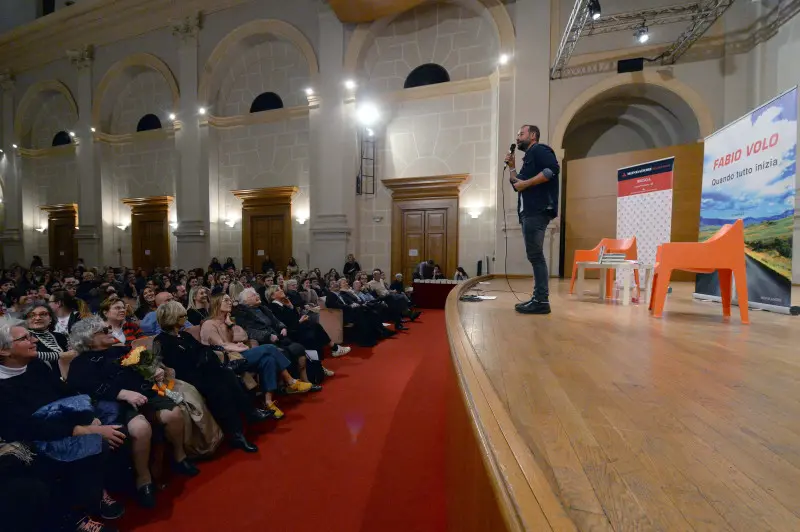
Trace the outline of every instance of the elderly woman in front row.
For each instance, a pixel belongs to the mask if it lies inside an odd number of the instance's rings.
[[[155,490],[149,466],[152,431],[148,418],[164,426],[166,437],[172,445],[175,471],[188,476],[195,476],[200,472],[187,458],[184,446],[184,419],[180,409],[170,398],[161,396],[153,388],[153,383],[148,381],[131,366],[121,366],[121,359],[130,352],[130,347],[114,345],[119,342],[111,333],[110,329],[101,318],[94,316],[83,320],[74,326],[70,336],[70,344],[79,353],[70,366],[70,385],[97,400],[115,400],[121,403],[120,422],[126,425],[132,441],[133,458],[138,499],[142,506],[150,508],[155,506]],[[156,373],[155,380],[163,380],[165,370],[161,367]]]
[[[74,397],[74,392],[41,360],[37,359],[37,338],[20,324],[0,319],[0,437],[0,442],[30,442],[38,445],[33,455],[18,443],[4,444],[4,451],[14,453],[27,464],[19,481],[39,480],[45,486],[53,486],[60,480],[58,487],[49,490],[50,502],[45,515],[26,515],[24,501],[16,508],[5,506],[13,512],[2,512],[0,526],[4,530],[28,530],[37,522],[46,530],[93,530],[101,532],[107,529],[103,523],[93,520],[92,515],[114,520],[122,515],[124,508],[105,493],[103,488],[106,456],[109,447],[116,448],[123,444],[125,437],[119,425],[106,425],[100,420],[86,398]],[[13,475],[6,473],[0,477],[0,483],[14,481]],[[59,409],[54,404],[67,401],[71,409]],[[60,451],[68,445],[70,457]]]
[[[271,411],[257,410],[234,372],[224,367],[216,354],[211,348],[200,343],[189,333],[183,330],[187,317],[187,310],[177,301],[170,301],[160,306],[157,311],[157,320],[162,331],[155,339],[153,345],[154,353],[163,360],[166,365],[175,370],[176,378],[191,384],[203,395],[211,412],[229,438],[230,446],[249,452],[257,452],[259,448],[245,438],[241,416],[246,415],[251,422],[263,421],[273,416]]]

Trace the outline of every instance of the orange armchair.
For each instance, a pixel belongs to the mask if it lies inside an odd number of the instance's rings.
[[[573,295],[576,279],[578,262],[597,262],[599,258],[600,247],[605,247],[605,252],[621,253],[625,253],[626,260],[638,260],[638,254],[636,242],[636,237],[624,239],[615,239],[603,238],[597,246],[590,250],[575,250],[570,289],[569,293]],[[612,288],[613,286],[612,277],[616,271],[610,269],[606,271],[606,298],[611,298]],[[639,286],[639,279],[638,270],[634,270],[634,278],[637,289]]]
[[[690,242],[666,243],[658,247],[654,275],[652,298],[650,302],[650,309],[655,317],[662,317],[672,271],[679,270],[697,273],[711,273],[718,271],[723,311],[723,316],[727,317],[731,316],[732,282],[735,277],[741,319],[742,323],[749,323],[748,300],[743,221],[739,219],[733,224],[724,225],[717,233],[704,242]]]

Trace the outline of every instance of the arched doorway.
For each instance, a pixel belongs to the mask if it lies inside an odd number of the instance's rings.
[[[628,83],[613,78],[587,91],[571,104],[555,128],[552,146],[561,152],[562,160],[562,183],[559,275],[563,277],[571,258],[566,256],[566,249],[568,206],[569,161],[594,157],[695,143],[712,132],[713,126],[709,111],[700,98],[689,88],[672,79],[664,80],[659,76],[645,73]]]

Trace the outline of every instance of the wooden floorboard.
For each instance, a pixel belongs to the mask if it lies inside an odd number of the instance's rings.
[[[571,519],[580,530],[739,531],[800,531],[800,318],[751,310],[751,325],[742,325],[734,306],[732,319],[724,319],[719,304],[692,300],[693,284],[674,283],[661,319],[652,318],[644,305],[624,306],[587,297],[569,296],[567,281],[551,282],[553,313],[547,316],[524,316],[512,310],[517,301],[504,278],[478,287],[497,300],[458,303],[461,323],[476,356],[524,443],[528,446]],[[510,280],[513,290],[523,293],[530,289],[530,280]],[[586,289],[596,290],[597,282],[587,281]]]

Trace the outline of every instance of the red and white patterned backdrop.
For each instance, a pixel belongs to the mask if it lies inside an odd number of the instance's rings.
[[[638,258],[643,264],[654,264],[657,246],[670,241],[673,194],[673,190],[669,189],[617,198],[617,239],[628,238],[635,236],[637,240]]]

